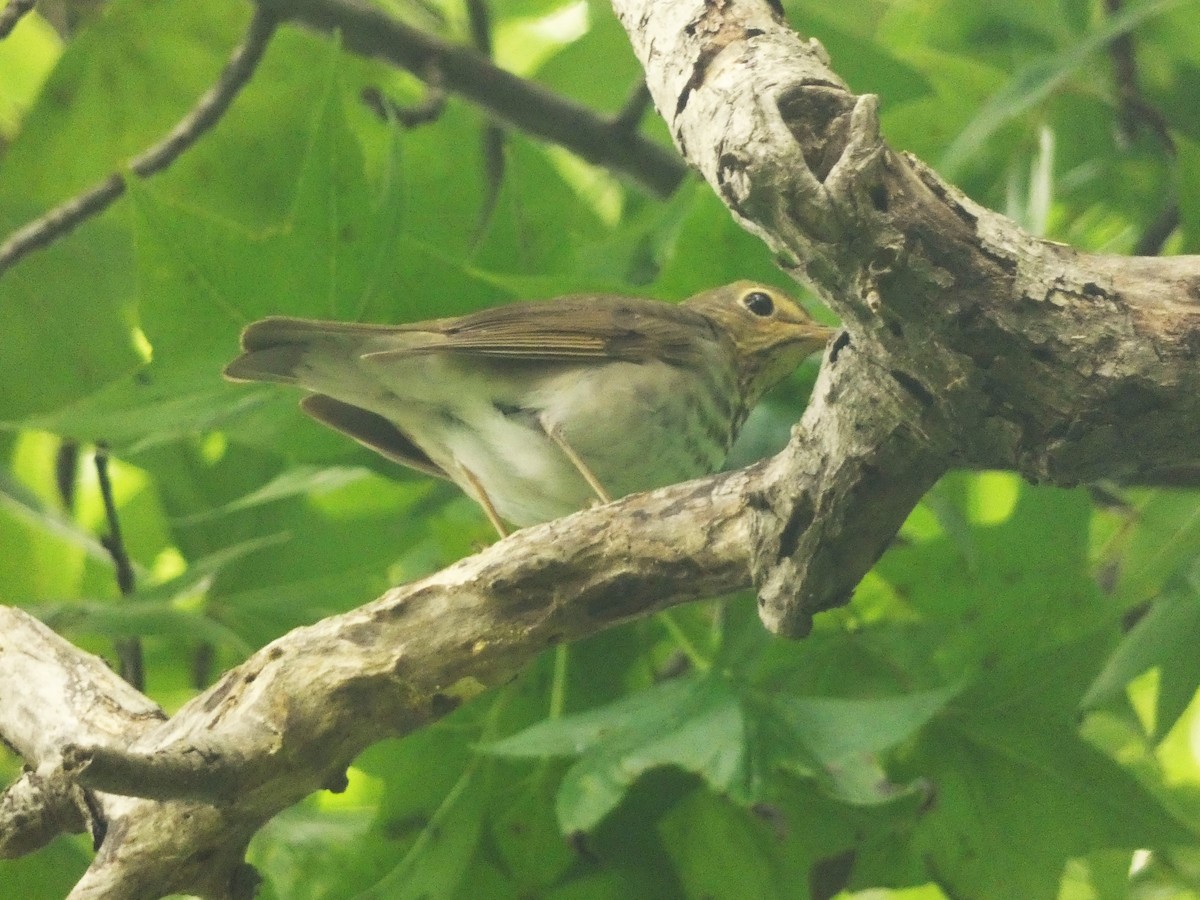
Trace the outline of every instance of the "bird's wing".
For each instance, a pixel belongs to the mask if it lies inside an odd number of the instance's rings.
[[[391,460],[433,476],[449,479],[447,473],[435,463],[398,428],[380,415],[322,394],[315,394],[305,397],[300,405],[302,410],[317,421],[347,435],[361,444]]]
[[[713,334],[708,320],[691,310],[651,300],[583,295],[547,302],[512,304],[488,309],[453,320],[440,320],[435,334],[427,325],[399,326],[398,331],[422,330],[431,332],[430,340],[391,349],[380,349],[364,355],[372,360],[445,352],[515,360],[568,362],[600,359],[639,362],[656,359],[675,364],[694,363],[702,354],[701,344]]]

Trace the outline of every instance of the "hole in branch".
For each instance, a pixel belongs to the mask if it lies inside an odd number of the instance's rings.
[[[934,396],[916,378],[902,371],[894,369],[889,373],[903,389],[916,399],[922,405],[928,407],[934,403]]]

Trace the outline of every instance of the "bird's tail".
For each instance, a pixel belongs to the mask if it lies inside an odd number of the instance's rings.
[[[242,354],[226,366],[223,375],[231,381],[261,381],[300,385],[320,390],[322,385],[313,383],[322,367],[318,360],[328,363],[337,360],[349,361],[358,356],[366,339],[380,335],[387,327],[283,317],[271,317],[254,322],[243,331],[241,338]]]

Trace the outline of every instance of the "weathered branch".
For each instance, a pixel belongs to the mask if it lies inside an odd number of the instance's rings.
[[[875,97],[855,97],[832,70],[819,43],[802,41],[765,3],[745,0],[703,5],[688,0],[614,0],[647,74],[648,85],[682,153],[701,172],[744,226],[763,237],[799,279],[814,287],[847,324],[851,341],[839,357],[865,380],[840,405],[876,409],[878,414],[859,413],[864,442],[882,452],[859,458],[853,445],[838,448],[817,479],[795,478],[796,469],[781,461],[762,506],[768,512],[751,550],[764,621],[782,634],[803,634],[814,611],[845,598],[875,558],[847,542],[869,527],[879,550],[944,464],[1013,469],[1031,480],[1067,485],[1103,478],[1143,484],[1196,483],[1200,477],[1200,259],[1123,258],[1085,253],[1028,235],[1010,221],[971,202],[917,160],[894,153],[879,136]],[[833,397],[805,418],[811,435],[839,426]]]
[[[223,897],[232,879],[245,877],[241,853],[254,832],[274,814],[320,787],[341,787],[345,768],[360,750],[383,737],[411,732],[487,686],[504,682],[548,645],[596,633],[612,625],[687,601],[726,593],[749,584],[744,548],[758,512],[747,498],[765,490],[766,466],[760,466],[642,495],[519,532],[476,555],[424,580],[392,590],[373,603],[289,634],[266,647],[163,723],[157,710],[98,660],[76,649],[22,611],[0,607],[0,734],[31,764],[91,765],[94,785],[176,798],[161,801],[97,793],[108,832],[100,853],[71,897],[142,898],[177,892]],[[193,771],[188,758],[206,756],[221,777],[214,782]],[[184,772],[185,782],[172,791],[169,772]],[[219,804],[185,799],[199,794]],[[148,783],[138,788],[139,771]]]
[[[777,520],[770,480],[782,476],[792,483],[812,479],[812,497],[826,496],[825,481],[837,487],[842,452],[886,466],[896,454],[890,444],[868,447],[853,404],[841,403],[858,381],[849,347],[839,341],[820,377],[809,418],[842,422],[840,426],[795,442],[787,455],[770,462],[623,500],[517,533],[480,553],[420,582],[400,587],[360,609],[294,631],[260,651],[165,722],[157,722],[157,711],[94,658],[81,653],[23,612],[0,608],[0,696],[16,696],[18,686],[32,679],[44,689],[0,714],[0,733],[34,765],[57,765],[94,792],[107,833],[102,850],[71,897],[141,898],[176,892],[226,897],[248,877],[241,855],[251,836],[274,814],[319,788],[341,789],[345,768],[359,751],[381,738],[410,732],[453,709],[464,698],[509,679],[546,646],[587,636],[631,618],[749,586],[746,547]],[[869,524],[847,523],[841,552],[856,557],[874,557],[887,539]],[[904,391],[894,391],[895,413],[913,421],[898,446],[920,434],[924,416]],[[93,723],[98,711],[127,720],[128,728]],[[37,660],[23,660],[20,647],[30,647]],[[853,586],[833,578],[840,591]]]
[[[23,612],[0,606],[0,694],[5,700],[0,706],[0,737],[34,769],[60,764],[63,750],[69,744],[84,742],[122,746],[150,726],[165,720],[162,710],[121,679],[100,658],[82,652]]]
[[[635,131],[601,117],[588,108],[497,66],[473,48],[452,44],[406,24],[362,0],[259,0],[260,4],[275,10],[278,15],[326,32],[338,31],[345,46],[353,52],[383,59],[424,79],[430,71],[437,71],[446,88],[480,105],[497,119],[532,136],[561,145],[590,162],[626,174],[661,196],[672,194],[686,174],[686,167],[675,153]]]
[[[63,748],[63,770],[81,785],[94,790],[131,797],[158,799],[190,799],[213,803],[231,801],[246,783],[256,777],[254,767],[243,759],[238,748],[202,747],[195,744],[149,753],[130,752],[115,746],[102,744],[86,746],[70,744]]]
[[[87,825],[86,804],[80,787],[60,770],[52,770],[47,774],[28,770],[0,796],[0,859],[16,858],[39,849],[61,834],[82,832]]]
[[[262,8],[255,10],[244,41],[234,52],[214,85],[162,141],[143,152],[130,163],[129,170],[137,176],[145,178],[166,168],[218,121],[253,74],[275,30],[277,21],[272,13]],[[0,275],[28,253],[63,237],[85,220],[102,212],[125,192],[125,175],[117,171],[86,192],[68,200],[11,234],[0,246]]]

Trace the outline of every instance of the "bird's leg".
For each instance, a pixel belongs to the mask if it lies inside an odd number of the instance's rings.
[[[508,536],[509,532],[496,511],[488,495],[479,480],[470,470],[459,466],[466,479],[472,486],[477,494],[475,498],[485,513],[487,517],[502,539]]]
[[[538,422],[546,434],[562,451],[592,489],[601,502],[606,503],[611,502],[611,498],[599,481],[580,457],[564,438],[558,425],[548,421],[544,413],[538,416]]]

